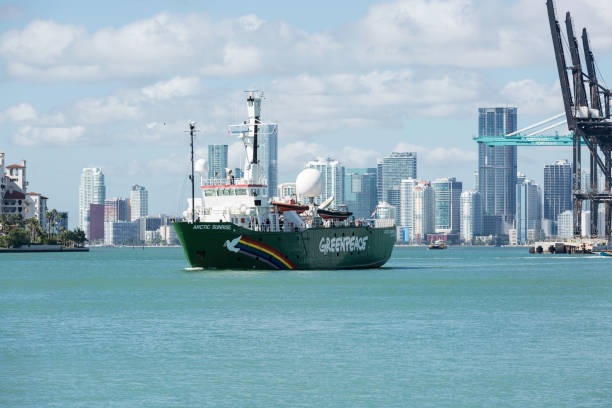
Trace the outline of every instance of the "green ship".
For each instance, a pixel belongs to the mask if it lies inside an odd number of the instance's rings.
[[[362,226],[323,228],[310,228],[297,232],[260,232],[249,230],[231,223],[199,223],[177,222],[174,226],[189,264],[193,267],[220,269],[337,269],[376,268],[385,264],[391,255],[395,239],[395,227],[375,228]]]
[[[275,125],[263,123],[260,119],[261,102],[263,94],[257,91],[250,91],[247,97],[249,120],[240,125],[230,126],[230,133],[237,133],[244,145],[246,156],[243,174],[236,178],[229,169],[223,174],[205,180],[201,177],[202,197],[196,199],[194,184],[193,140],[194,124],[190,124],[192,143],[192,195],[189,209],[183,213],[190,222],[174,222],[174,228],[181,243],[187,260],[193,268],[243,270],[254,269],[299,270],[322,269],[353,269],[376,268],[385,264],[391,255],[395,240],[395,228],[391,219],[354,220],[346,209],[329,208],[334,200],[332,195],[318,205],[314,203],[316,197],[321,197],[322,185],[322,175],[317,169],[307,168],[300,173],[296,181],[297,196],[308,201],[302,205],[292,198],[273,200],[267,186],[266,174],[261,171],[257,153],[258,141],[263,129],[276,129]],[[203,166],[200,162],[197,166],[201,176],[204,172]]]

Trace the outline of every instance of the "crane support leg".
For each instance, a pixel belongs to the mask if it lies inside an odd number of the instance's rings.
[[[607,239],[608,246],[612,246],[612,206],[610,200],[605,201],[605,232]],[[610,146],[606,146],[608,147],[604,151],[605,161],[605,165],[607,170],[605,178],[605,189],[607,194],[611,194],[612,179],[609,175],[611,174],[612,166],[612,160]]]
[[[581,165],[581,132],[577,129],[575,130],[573,140],[573,194],[573,227],[574,236],[581,236],[581,219],[582,199],[579,195],[581,191],[581,173],[580,169]]]
[[[597,145],[594,145],[590,155],[590,191],[591,197],[590,206],[591,212],[590,227],[590,236],[594,238],[598,237],[598,202],[593,199],[593,195],[597,193],[598,186],[597,185],[597,178],[598,168],[596,160],[597,150]]]

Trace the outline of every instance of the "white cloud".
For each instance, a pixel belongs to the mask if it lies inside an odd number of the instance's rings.
[[[248,74],[291,75],[297,72],[328,73],[364,71],[378,68],[393,69],[409,67],[462,68],[513,67],[552,62],[552,50],[544,4],[535,7],[530,0],[519,0],[515,2],[488,2],[472,0],[397,0],[373,3],[363,18],[335,29],[322,32],[307,32],[283,22],[268,22],[253,14],[229,19],[217,20],[202,14],[177,15],[162,13],[117,27],[105,27],[91,32],[80,26],[37,20],[31,22],[22,29],[9,30],[0,36],[0,54],[6,62],[7,72],[10,76],[38,80],[100,80],[108,78],[161,78],[170,75],[189,77],[199,73],[224,77]],[[612,15],[612,7],[597,0],[559,1],[558,10],[574,9],[577,29],[585,24],[593,27],[592,43],[596,51],[612,49],[612,35],[606,27]]]
[[[195,77],[189,77],[185,78],[178,76],[166,81],[160,81],[152,85],[142,89],[142,94],[151,99],[156,100],[164,100],[177,97],[196,95],[202,91],[202,86],[199,78]]]
[[[441,166],[450,167],[455,165],[468,163],[472,164],[477,161],[477,156],[476,149],[472,150],[466,150],[456,147],[435,147],[435,148],[419,145],[410,144],[405,142],[399,142],[392,151],[401,152],[416,152],[419,165],[436,166]]]
[[[7,108],[0,114],[0,121],[3,120],[14,122],[35,121],[38,117],[37,111],[28,103],[21,103],[21,104]]]
[[[513,81],[504,86],[500,93],[503,100],[507,103],[513,106],[518,106],[522,112],[528,112],[531,114],[552,114],[559,113],[564,111],[560,86],[558,81],[551,85],[538,83],[531,79],[522,79],[524,80]]]
[[[249,14],[241,17],[238,20],[239,22],[245,30],[251,31],[255,31],[259,29],[265,22],[265,20],[260,19],[260,18],[253,14]]]
[[[82,32],[83,30],[69,24],[59,24],[52,21],[45,21],[35,20],[27,25],[23,30],[12,30],[5,33],[0,36],[0,53],[5,56],[10,66],[15,63],[26,63],[50,65],[58,63],[59,60]]]
[[[55,146],[71,146],[79,144],[83,142],[85,131],[84,126],[62,127],[42,127],[22,126],[13,137],[13,142],[17,145],[28,147]]]
[[[137,119],[141,113],[140,108],[116,97],[112,96],[105,98],[88,98],[78,101],[75,106],[77,121],[85,123],[105,123],[123,120]]]
[[[410,69],[401,70],[374,70],[363,74],[349,73],[317,76],[306,74],[276,80],[272,82],[270,97],[270,110],[275,113],[275,117],[282,125],[282,137],[300,137],[323,133],[327,133],[346,128],[357,129],[381,127],[390,128],[400,128],[404,117],[437,116],[450,116],[473,111],[482,86],[474,76],[431,73],[423,73],[420,81]]]

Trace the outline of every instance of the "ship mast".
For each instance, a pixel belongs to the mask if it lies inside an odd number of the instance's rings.
[[[191,199],[192,207],[192,223],[195,223],[195,198],[194,175],[194,142],[195,122],[189,122],[190,132],[190,137],[191,159],[191,173],[190,177],[191,183],[191,191],[192,201]]]

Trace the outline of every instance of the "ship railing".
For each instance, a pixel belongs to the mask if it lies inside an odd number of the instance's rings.
[[[202,186],[222,186],[230,184],[228,181],[232,181],[227,178],[228,177],[225,177],[221,178],[214,178],[202,179]]]
[[[374,222],[374,227],[377,228],[382,228],[391,227],[395,226],[395,220],[391,218],[387,219],[375,219]]]

